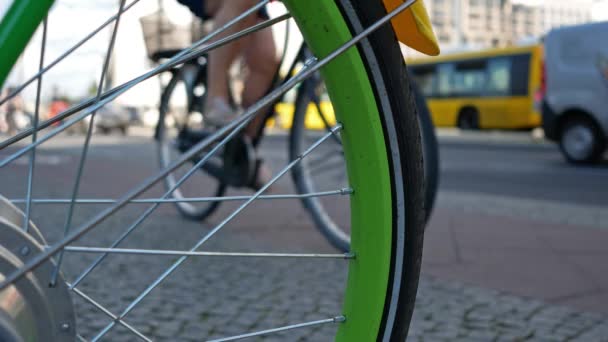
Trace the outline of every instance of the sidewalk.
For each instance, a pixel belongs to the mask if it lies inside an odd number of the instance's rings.
[[[547,303],[574,308],[578,310],[608,314],[608,230],[591,227],[587,221],[580,225],[569,223],[544,222],[529,215],[534,209],[489,214],[481,210],[476,213],[468,212],[445,200],[441,200],[427,229],[423,262],[423,274],[445,280],[452,280],[475,286],[494,289],[519,296],[536,298]]]
[[[494,290],[478,288],[436,278],[422,277],[420,284],[414,313],[407,341],[459,341],[466,342],[477,341],[481,342],[494,341],[537,341],[550,342],[557,341],[604,342],[608,341],[608,317],[597,313],[582,312],[568,308],[548,304],[538,300],[513,296]]]

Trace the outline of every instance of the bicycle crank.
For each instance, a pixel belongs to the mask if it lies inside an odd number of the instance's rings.
[[[75,314],[68,287],[61,276],[55,287],[49,287],[49,280],[54,268],[54,262],[49,260],[34,270],[28,275],[0,292],[0,341],[14,342],[31,341],[74,341],[76,337]],[[25,216],[22,211],[13,205],[5,198],[0,195],[0,280],[22,266],[26,261],[37,254],[42,252],[46,243],[36,226],[30,220],[27,234],[24,229]]]
[[[201,169],[221,182],[228,185],[239,188],[247,186],[252,183],[256,170],[256,152],[249,138],[242,135],[228,142],[223,150],[221,160],[214,158],[207,161],[201,168]],[[183,153],[187,151],[193,146],[214,133],[214,131],[206,130],[182,130],[177,138],[176,146],[179,151]],[[199,162],[202,155],[192,160],[193,164]]]

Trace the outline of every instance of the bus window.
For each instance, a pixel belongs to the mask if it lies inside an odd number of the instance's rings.
[[[507,96],[510,94],[511,74],[511,60],[508,58],[498,58],[488,61],[488,75],[487,94],[491,96]]]
[[[469,61],[457,63],[453,77],[452,84],[453,90],[452,88],[453,95],[462,96],[480,96],[484,91],[486,80],[486,62],[482,60],[476,61]]]
[[[453,94],[452,83],[452,78],[454,70],[454,65],[450,63],[446,63],[438,65],[437,82],[437,97],[449,97]]]
[[[435,66],[418,66],[420,67],[411,68],[412,74],[416,83],[424,96],[431,97],[435,95],[436,71]]]
[[[524,54],[522,55],[515,55],[510,58],[512,62],[511,75],[512,82],[511,83],[511,96],[528,96],[529,94],[530,68],[530,64],[531,54]]]

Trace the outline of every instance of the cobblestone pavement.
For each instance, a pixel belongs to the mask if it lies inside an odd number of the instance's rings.
[[[223,337],[250,331],[333,317],[340,312],[342,289],[346,275],[346,260],[282,260],[227,258],[194,258],[170,278],[127,317],[127,321],[154,339],[170,341],[176,336],[185,341],[199,341],[203,338]],[[608,318],[598,314],[578,312],[574,310],[545,304],[537,300],[527,299],[423,276],[410,332],[410,340],[418,341],[608,341]],[[148,282],[171,261],[160,258],[114,256],[81,286],[86,293],[99,300],[116,314],[143,289],[143,283]],[[171,213],[163,212],[154,217],[144,233],[135,236],[133,245],[141,246],[144,241],[148,248],[166,248],[166,240],[175,235],[174,231],[166,231],[167,226],[179,229],[181,237],[171,248],[185,248],[202,233],[199,224],[183,221]],[[290,246],[278,245],[270,229],[255,228],[251,232],[227,231],[208,246],[208,250],[282,251],[292,250]],[[266,341],[329,341],[337,328],[331,324],[314,328],[305,328],[260,339]],[[89,337],[108,323],[108,319],[87,303],[76,298],[75,302],[82,316],[79,325],[85,336]],[[124,330],[117,329],[106,339],[112,341],[130,341],[134,337]],[[70,258],[66,270],[81,270],[90,259]],[[305,249],[320,242],[313,239],[305,241]]]
[[[204,258],[191,258],[124,319],[152,339],[171,341],[177,336],[186,341],[217,338],[304,322],[334,317],[340,314],[342,290],[346,276],[347,260],[250,259],[246,258],[208,257]],[[112,311],[117,315],[157,276],[177,258],[112,255],[78,287]],[[184,221],[169,207],[153,216],[147,225],[123,246],[144,248],[187,249],[209,229],[197,223]],[[210,241],[206,250],[247,252],[294,251],[289,243],[281,245],[273,236],[272,229],[254,228],[248,232],[228,227],[225,232]],[[80,298],[73,298],[81,317],[78,327],[85,337],[90,338],[110,322],[105,316]],[[138,211],[127,210],[123,215],[117,216],[80,244],[106,245],[111,242],[109,237],[118,234],[118,227],[134,220]],[[336,326],[332,324],[309,329],[303,329],[270,337],[263,340],[298,340],[321,341],[328,340],[335,332]],[[72,279],[91,262],[93,256],[78,256],[70,255],[65,266],[67,279]],[[106,340],[111,341],[132,341],[134,336],[122,328],[115,328]],[[322,251],[331,252],[328,246]]]
[[[345,260],[248,259],[220,257],[192,257],[126,316],[125,320],[150,338],[162,341],[199,341],[308,321],[330,318],[340,314],[342,290],[347,270]],[[608,318],[597,314],[583,313],[493,291],[427,277],[422,277],[409,338],[415,341],[519,341],[608,341]],[[271,252],[335,252],[319,234],[311,230],[308,218],[297,201],[263,202],[256,204],[209,242],[206,251]],[[112,255],[78,287],[115,314],[119,313],[177,258]],[[236,205],[226,205],[207,225],[183,220],[171,205],[162,206],[122,247],[188,249]],[[148,175],[155,163],[149,149],[137,147],[143,151],[129,160],[117,158],[111,147],[92,153],[82,195],[114,196],[123,192],[126,187]],[[44,176],[37,180],[37,196],[64,196],[70,191],[69,186],[75,159],[70,151],[61,150],[65,160],[41,165],[37,171]],[[78,245],[106,246],[147,207],[133,205],[110,219],[80,241]],[[65,211],[55,206],[35,206],[33,217],[50,241],[55,241],[62,234]],[[77,296],[73,298],[79,315],[78,328],[84,337],[90,339],[111,320]],[[259,340],[268,341],[330,341],[337,328],[335,323],[272,335]],[[22,194],[26,164],[18,164],[0,172],[0,182],[5,193],[13,198]],[[64,268],[66,278],[71,281],[94,259],[94,255],[68,254]],[[119,325],[106,336],[106,341],[134,341],[135,337]],[[93,206],[79,206],[76,213],[76,225],[92,215],[101,207]],[[278,185],[284,191],[289,191],[287,179]]]
[[[591,313],[583,313],[557,306],[547,305],[539,301],[508,295],[495,291],[467,286],[453,282],[448,282],[432,278],[422,278],[409,338],[414,341],[608,341],[608,318],[599,314]]]

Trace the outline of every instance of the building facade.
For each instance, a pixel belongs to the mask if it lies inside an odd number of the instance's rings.
[[[552,28],[568,25],[580,24],[591,21],[591,10],[592,0],[538,0],[534,1],[510,0],[424,0],[427,6],[440,43],[445,47],[461,47],[466,46],[474,48],[501,46],[516,44],[525,39],[540,38]]]
[[[551,29],[557,27],[580,24],[591,21],[592,17],[592,13],[591,9],[593,4],[593,0],[580,0],[576,1],[558,0],[545,0],[540,7],[538,5],[540,30],[544,33],[548,32]]]

